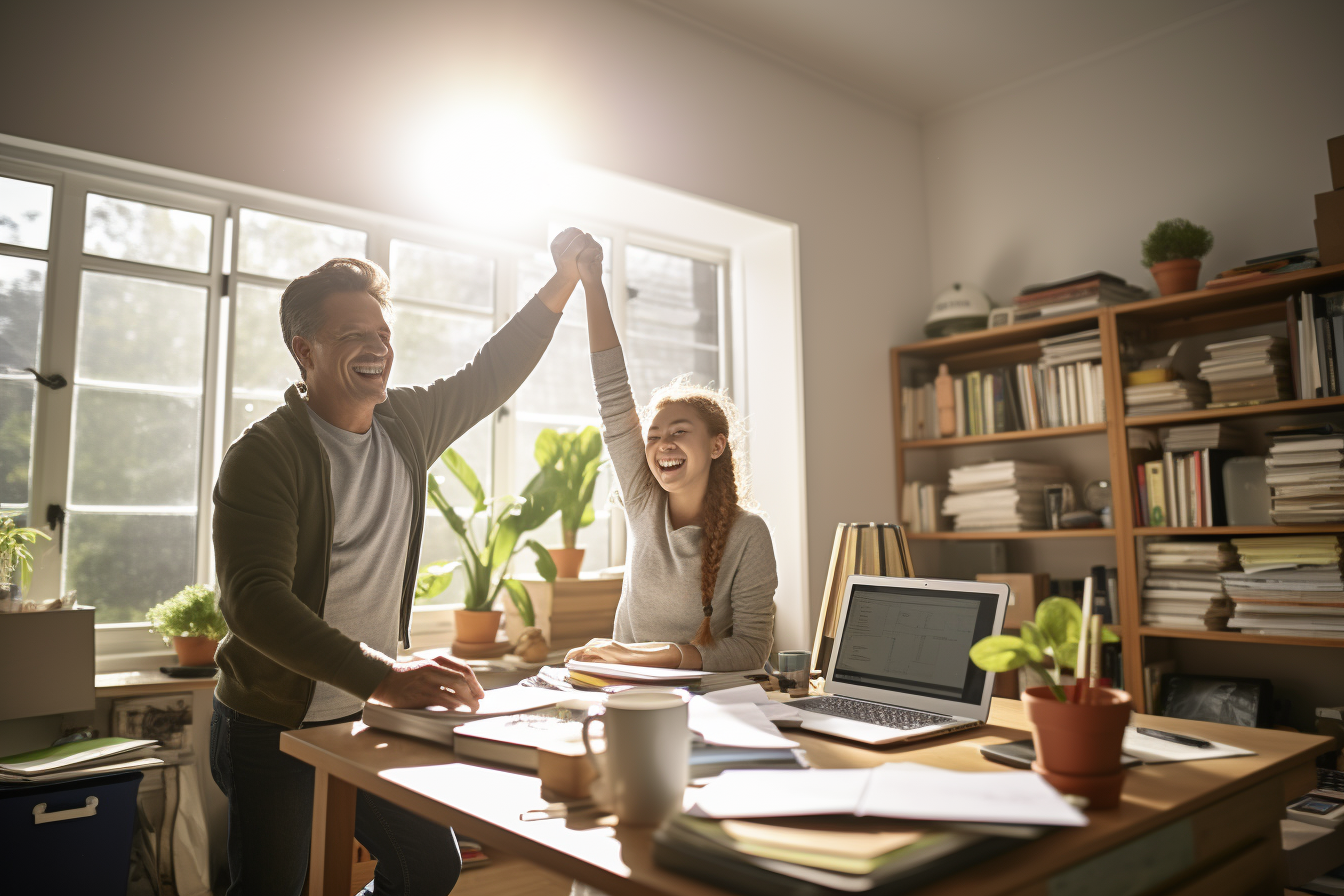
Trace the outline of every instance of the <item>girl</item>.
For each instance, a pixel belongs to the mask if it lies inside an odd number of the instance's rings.
[[[755,670],[764,664],[772,648],[776,567],[769,531],[763,519],[742,506],[747,499],[743,471],[733,454],[738,412],[727,395],[691,385],[681,378],[653,394],[647,435],[643,434],[601,277],[602,249],[588,234],[578,259],[587,305],[592,371],[602,414],[603,434],[617,478],[631,538],[613,639],[599,639],[569,652],[568,659],[717,671]]]

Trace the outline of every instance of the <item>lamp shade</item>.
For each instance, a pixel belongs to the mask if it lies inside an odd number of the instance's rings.
[[[912,576],[913,570],[908,544],[902,528],[898,525],[882,523],[840,523],[837,528],[813,646],[813,668],[825,673],[834,644],[842,601],[848,577],[852,575],[893,576]]]

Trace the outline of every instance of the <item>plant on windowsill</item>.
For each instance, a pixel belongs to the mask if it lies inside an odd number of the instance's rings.
[[[215,589],[209,585],[197,584],[185,587],[173,597],[160,603],[145,612],[152,631],[161,635],[166,643],[173,646],[181,666],[214,666],[214,653],[219,641],[228,633],[227,625],[218,607]]]
[[[1031,722],[1037,760],[1032,767],[1060,791],[1088,796],[1094,808],[1109,808],[1117,803],[1125,775],[1121,764],[1121,742],[1130,712],[1130,695],[1112,688],[1090,688],[1084,702],[1073,702],[1078,684],[1062,686],[1060,677],[1064,669],[1077,669],[1083,621],[1081,608],[1072,600],[1052,596],[1038,606],[1034,622],[1023,621],[1020,636],[994,635],[978,641],[969,651],[970,660],[981,669],[995,673],[1029,667],[1046,682],[1046,686],[1028,688],[1023,694],[1024,707]],[[1118,643],[1118,636],[1102,627],[1101,643]],[[1047,669],[1043,662],[1049,655],[1055,668]]]
[[[17,569],[20,577],[21,592],[26,592],[31,579],[33,558],[30,547],[39,537],[50,541],[48,534],[35,529],[18,526],[16,520],[18,512],[0,513],[0,611],[11,611],[11,600],[18,596],[12,594],[12,580]]]
[[[534,455],[541,469],[528,488],[547,489],[555,493],[560,516],[563,547],[549,549],[560,578],[577,578],[581,569],[585,550],[577,546],[577,531],[592,524],[595,518],[593,499],[597,476],[602,465],[602,440],[599,430],[593,426],[587,426],[577,432],[561,433],[549,428],[540,432],[534,445]]]
[[[1209,230],[1182,218],[1160,221],[1142,243],[1143,265],[1149,269],[1158,285],[1160,294],[1164,296],[1193,290],[1197,287],[1200,261],[1213,247],[1213,237]]]
[[[527,547],[535,554],[537,572],[548,581],[555,581],[556,570],[549,551],[534,539],[523,539],[524,535],[542,525],[557,510],[556,495],[535,480],[520,494],[487,499],[478,477],[457,450],[449,448],[441,456],[446,467],[462,485],[475,502],[465,518],[449,503],[432,471],[428,477],[428,498],[448,523],[462,550],[460,559],[422,566],[416,584],[416,601],[426,601],[445,591],[459,572],[466,578],[464,609],[455,611],[456,641],[466,646],[465,656],[473,646],[488,648],[496,642],[501,612],[493,608],[500,591],[507,593],[527,627],[535,625],[534,609],[525,587],[509,575],[513,557]],[[491,655],[487,652],[474,653],[479,656]]]

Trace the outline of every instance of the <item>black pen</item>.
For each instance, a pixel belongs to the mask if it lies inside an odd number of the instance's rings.
[[[1148,728],[1135,728],[1137,732],[1144,735],[1184,745],[1201,748],[1209,748],[1213,746],[1211,742],[1194,737],[1166,732]]]

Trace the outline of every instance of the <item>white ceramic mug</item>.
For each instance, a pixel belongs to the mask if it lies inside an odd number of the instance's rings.
[[[673,691],[641,691],[610,695],[602,705],[591,707],[583,724],[582,735],[587,755],[597,777],[593,783],[593,796],[599,805],[615,814],[622,823],[637,825],[657,825],[681,809],[684,791],[687,787],[691,737],[689,727],[689,693]],[[599,754],[593,751],[590,739],[590,726],[597,718],[603,721],[606,750]]]

